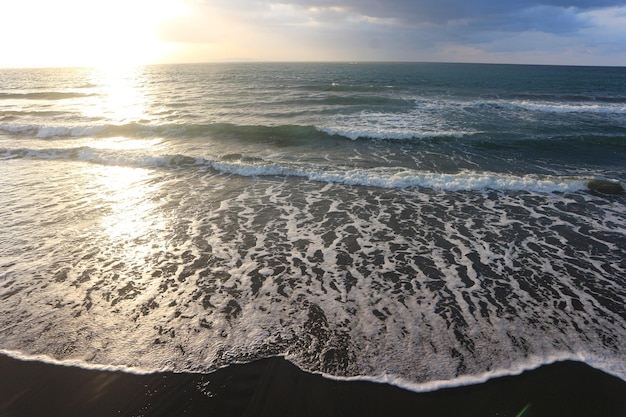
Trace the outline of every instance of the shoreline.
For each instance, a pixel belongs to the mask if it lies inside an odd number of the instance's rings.
[[[0,354],[0,417],[63,416],[187,416],[404,416],[458,416],[488,416],[535,417],[576,416],[622,417],[626,415],[626,382],[580,362],[566,361],[545,365],[518,375],[493,378],[484,383],[417,393],[387,384],[363,381],[340,381],[305,372],[281,357],[258,360],[252,363],[232,365],[209,374],[173,373],[135,374],[116,371],[93,370],[34,361],[24,361]]]

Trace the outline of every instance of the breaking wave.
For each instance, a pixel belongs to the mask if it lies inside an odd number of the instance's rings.
[[[180,154],[170,155],[152,155],[147,153],[85,147],[34,150],[30,149],[0,149],[0,158],[5,159],[25,158],[57,160],[61,159],[81,161],[106,165],[115,165],[148,168],[183,168],[210,169],[222,174],[232,174],[247,177],[276,176],[305,178],[312,181],[384,188],[412,188],[421,187],[446,191],[467,191],[488,190],[527,191],[547,193],[556,192],[573,192],[586,189],[590,177],[571,177],[528,175],[515,175],[504,173],[471,171],[465,170],[454,173],[443,173],[422,171],[413,169],[393,167],[360,168],[304,164],[270,161],[257,157],[250,157],[243,154],[229,154],[211,159]]]
[[[156,125],[136,123],[65,126],[53,126],[25,124],[0,124],[0,133],[16,139],[35,139],[51,140],[85,138],[89,137],[98,138],[116,137],[139,138],[159,137],[168,138],[195,138],[234,139],[242,141],[256,141],[279,140],[295,144],[326,140],[397,140],[408,141],[412,140],[478,138],[495,143],[504,143],[512,139],[490,138],[482,132],[471,129],[459,129],[452,126],[433,127],[429,126],[416,127],[402,124],[401,118],[390,115],[386,118],[370,113],[355,118],[339,120],[331,126],[297,125],[278,125],[274,126],[256,125],[240,125],[228,123],[193,124],[170,124]],[[562,139],[570,143],[592,144],[596,146],[625,146],[623,134],[609,132],[605,135],[591,134],[563,134]],[[536,146],[536,142],[523,137],[523,140],[515,140],[518,145],[526,142],[532,147]]]

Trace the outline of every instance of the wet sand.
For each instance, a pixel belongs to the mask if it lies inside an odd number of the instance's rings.
[[[234,365],[210,374],[185,374],[161,373],[146,375],[98,371],[19,360],[0,355],[0,417],[141,416],[422,416],[578,417],[626,417],[626,382],[578,362],[560,362],[515,376],[493,379],[483,384],[447,389],[426,393],[414,393],[390,385],[365,382],[340,382],[303,372],[282,358],[266,359],[244,365]]]

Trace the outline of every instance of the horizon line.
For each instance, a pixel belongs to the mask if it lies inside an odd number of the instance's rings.
[[[157,66],[194,65],[225,64],[351,64],[355,65],[360,64],[430,64],[453,65],[501,65],[518,66],[571,67],[606,68],[626,68],[626,65],[614,65],[606,64],[602,65],[582,64],[535,63],[497,62],[460,61],[396,60],[355,60],[351,59],[343,60],[269,60],[245,58],[225,58],[200,61],[176,62],[156,62],[141,64],[135,64],[127,66],[131,68]],[[0,67],[0,70],[71,69],[89,69],[106,68],[106,66],[96,65],[42,65],[40,66],[12,66]]]

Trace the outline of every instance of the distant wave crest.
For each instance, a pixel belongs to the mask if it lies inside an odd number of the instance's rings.
[[[18,137],[45,139],[61,139],[81,137],[101,137],[124,136],[131,138],[140,137],[151,137],[158,136],[180,138],[213,137],[222,139],[255,140],[277,139],[294,141],[313,140],[327,138],[356,140],[357,139],[421,139],[431,137],[461,137],[472,132],[441,131],[419,132],[389,131],[363,126],[359,129],[348,126],[344,128],[321,127],[310,125],[278,125],[274,126],[252,125],[239,125],[230,123],[149,125],[137,123],[119,125],[111,124],[67,126],[55,126],[0,124],[0,132]]]
[[[44,92],[14,93],[0,93],[0,100],[13,99],[36,100],[59,100],[77,98],[82,98],[92,96],[95,94],[89,94],[73,92],[46,91]]]

